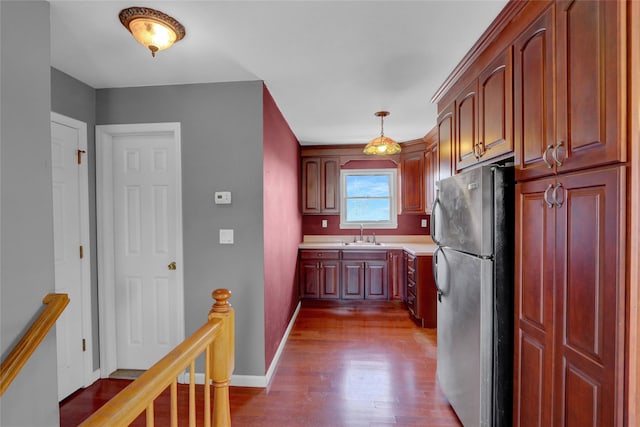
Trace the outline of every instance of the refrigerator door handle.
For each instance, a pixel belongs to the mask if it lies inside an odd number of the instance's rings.
[[[437,239],[435,235],[436,225],[436,206],[441,203],[440,202],[438,196],[438,192],[436,192],[436,195],[433,204],[432,203],[431,215],[430,234],[433,241],[436,245],[440,246],[440,242]]]
[[[438,252],[442,252],[442,249],[439,245],[433,255],[432,263],[432,267],[434,279],[435,286],[437,291],[437,297],[439,302],[443,301],[442,300],[442,296],[444,292],[442,290],[439,286],[438,282],[437,265]]]

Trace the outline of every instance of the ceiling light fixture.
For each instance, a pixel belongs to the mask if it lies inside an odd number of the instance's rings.
[[[388,116],[390,113],[386,111],[380,111],[375,113],[375,116],[380,117],[381,121],[381,132],[380,137],[375,138],[366,145],[363,151],[366,154],[379,155],[398,154],[401,150],[401,146],[394,140],[384,136],[384,117]]]
[[[121,22],[131,33],[137,41],[150,50],[153,57],[155,57],[156,52],[167,49],[173,45],[173,43],[182,39],[186,33],[184,26],[179,22],[170,16],[164,13],[154,9],[143,7],[130,7],[120,11],[119,18]]]

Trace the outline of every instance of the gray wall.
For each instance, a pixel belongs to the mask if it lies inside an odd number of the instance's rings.
[[[91,288],[93,355],[93,370],[99,369],[99,323],[97,279],[97,269],[96,256],[97,252],[96,243],[95,182],[95,134],[96,96],[95,89],[56,69],[51,68],[51,111],[87,123],[87,152],[86,159],[88,160],[90,233],[89,240],[91,259]]]
[[[185,320],[187,336],[203,324],[212,303],[211,291],[223,286],[233,292],[231,301],[236,310],[236,368],[234,373],[240,375],[265,375],[264,306],[263,177],[262,81],[249,82],[221,83],[110,89],[97,89],[97,124],[115,124],[169,122],[180,122],[182,133],[182,160]],[[219,231],[222,227],[235,229],[235,245],[219,245]],[[214,205],[213,200],[214,191],[232,191],[232,205]]]
[[[51,181],[50,114],[50,88],[49,3],[42,1],[24,2],[0,1],[0,130],[0,311],[0,349],[4,358],[42,308],[42,298],[54,289],[53,240]],[[0,426],[57,426],[59,422],[57,395],[57,373],[55,331],[51,331],[0,401]]]

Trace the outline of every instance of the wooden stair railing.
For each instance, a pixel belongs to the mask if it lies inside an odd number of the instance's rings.
[[[67,294],[63,294],[49,293],[43,298],[43,302],[46,306],[0,366],[0,396],[2,396],[15,378],[53,326],[70,301]]]
[[[154,426],[154,400],[170,386],[170,407],[171,427],[178,427],[177,377],[189,366],[189,426],[196,426],[195,381],[195,359],[204,352],[205,358],[204,415],[204,427],[230,427],[229,385],[234,366],[234,311],[228,301],[232,293],[225,289],[217,289],[211,294],[216,301],[209,313],[207,322],[163,358],[94,413],[80,425],[84,427],[105,426],[125,426],[133,422],[146,409],[146,425],[150,427]],[[214,388],[213,425],[211,421],[211,382]]]

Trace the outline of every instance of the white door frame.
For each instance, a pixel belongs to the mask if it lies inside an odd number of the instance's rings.
[[[180,123],[147,123],[143,124],[96,125],[96,186],[97,218],[99,312],[100,322],[100,357],[101,377],[106,378],[117,369],[115,286],[114,220],[113,203],[114,194],[113,185],[113,138],[122,135],[169,134],[174,138],[176,150],[173,154],[177,157],[176,168],[176,261],[178,266],[183,266],[181,165],[181,134]],[[178,343],[184,340],[184,283],[183,268],[178,268],[176,272],[178,326]]]
[[[86,261],[81,263],[81,312],[82,332],[86,345],[86,349],[83,353],[83,380],[85,388],[90,385],[96,380],[93,374],[93,350],[92,323],[91,294],[91,265],[89,211],[88,170],[88,161],[86,154],[83,158],[84,162],[80,164],[78,177],[79,183],[79,198],[80,240],[83,244],[83,256]],[[86,123],[51,111],[51,121],[77,130],[78,136],[78,149],[87,151],[87,127]]]

